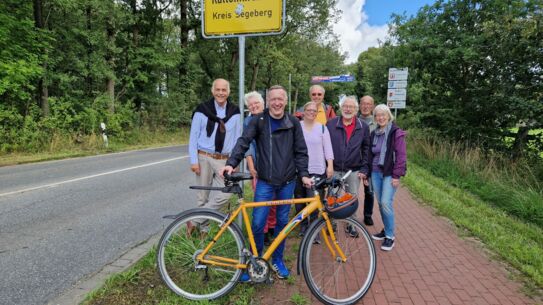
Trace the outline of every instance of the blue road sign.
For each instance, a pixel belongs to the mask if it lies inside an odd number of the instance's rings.
[[[338,82],[352,82],[355,80],[353,75],[340,75],[338,76],[313,76],[311,82],[314,83],[319,83]]]

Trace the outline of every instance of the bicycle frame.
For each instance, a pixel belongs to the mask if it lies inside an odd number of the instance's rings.
[[[208,256],[207,254],[226,229],[230,226],[240,213],[242,214],[253,256],[258,258],[258,254],[249,216],[247,210],[249,208],[272,206],[301,204],[308,203],[308,205],[289,221],[275,239],[262,256],[264,260],[268,261],[272,254],[282,241],[291,233],[294,228],[315,211],[319,210],[319,214],[323,217],[327,225],[327,230],[322,230],[321,235],[333,259],[339,257],[343,263],[347,260],[346,256],[337,243],[332,224],[320,198],[319,193],[315,191],[315,196],[307,198],[280,200],[275,200],[260,202],[245,202],[242,197],[238,201],[239,205],[225,220],[220,229],[203,251],[196,257],[200,263],[228,267],[232,267],[238,269],[243,269],[247,268],[247,264],[241,264],[234,259],[215,256]]]

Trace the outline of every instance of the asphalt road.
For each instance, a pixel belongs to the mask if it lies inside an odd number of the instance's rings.
[[[170,220],[161,219],[163,215],[174,214],[191,207],[195,204],[196,192],[187,188],[195,183],[195,176],[190,172],[187,146],[171,147],[7,167],[0,167],[0,304],[18,305],[45,304],[60,294],[85,276],[96,272],[128,250],[164,229]]]

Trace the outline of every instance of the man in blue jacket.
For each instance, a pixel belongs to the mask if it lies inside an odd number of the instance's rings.
[[[222,176],[225,172],[230,174],[243,158],[253,138],[256,142],[257,158],[256,168],[258,176],[254,199],[256,202],[272,200],[292,199],[297,175],[301,175],[304,185],[308,186],[312,184],[307,168],[308,164],[307,150],[301,126],[297,118],[284,111],[287,101],[287,92],[282,86],[273,86],[268,90],[267,99],[268,109],[253,118],[237,142],[230,156],[226,162],[226,166],[220,171]],[[258,253],[262,256],[264,244],[264,230],[270,207],[259,207],[253,209],[253,215],[252,228]],[[290,274],[283,261],[283,253],[285,246],[284,240],[272,254],[272,268],[276,271],[279,278],[287,278]],[[289,220],[290,205],[278,205],[276,211],[277,219],[275,234],[281,231]]]

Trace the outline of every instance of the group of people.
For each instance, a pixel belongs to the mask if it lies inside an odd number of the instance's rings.
[[[359,186],[363,184],[364,202],[364,223],[369,226],[374,225],[372,220],[374,194],[378,202],[384,229],[371,237],[382,241],[381,250],[389,251],[394,247],[395,237],[393,199],[401,177],[406,173],[406,153],[405,132],[396,126],[390,109],[385,105],[374,106],[374,99],[370,96],[361,97],[359,106],[356,96],[347,96],[340,103],[341,114],[337,116],[332,107],[324,103],[325,89],[319,85],[313,85],[309,91],[311,101],[307,103],[294,115],[284,112],[287,101],[287,92],[281,85],[272,86],[267,90],[266,103],[258,92],[248,93],[244,99],[251,114],[245,119],[243,131],[238,108],[228,100],[230,92],[229,82],[223,79],[215,79],[211,90],[213,98],[197,107],[193,115],[189,144],[191,169],[197,176],[201,185],[224,184],[223,175],[234,171],[243,160],[247,159],[247,168],[253,177],[254,201],[278,200],[313,196],[309,189],[313,182],[312,177],[322,178],[343,175],[350,170],[354,172],[347,179],[347,191],[359,195]],[[290,205],[277,205],[273,210],[269,207],[260,207],[253,209],[252,229],[259,256],[263,253],[265,232],[273,228],[276,235],[282,230],[289,220]],[[198,207],[217,209],[228,200],[229,194],[217,192],[211,200],[208,191],[201,191],[198,196]],[[280,278],[287,278],[290,273],[283,261],[284,240],[272,254],[272,267]],[[301,235],[307,226],[307,222],[301,225]],[[304,207],[296,205],[298,211]]]

